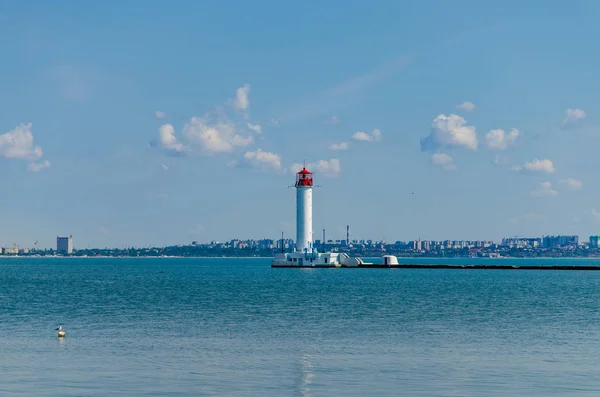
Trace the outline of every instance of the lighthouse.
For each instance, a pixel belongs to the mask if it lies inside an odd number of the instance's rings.
[[[347,253],[329,252],[318,252],[316,248],[313,244],[313,225],[312,212],[313,174],[304,167],[300,171],[296,173],[296,178],[294,186],[296,190],[296,244],[295,249],[291,252],[285,252],[283,248],[283,237],[282,240],[282,251],[274,253],[271,267],[318,267],[357,266],[364,263],[360,258],[351,258]]]
[[[313,246],[312,231],[312,201],[313,179],[313,174],[305,168],[297,172],[295,185],[296,191],[296,250],[300,252],[307,252],[312,251]]]

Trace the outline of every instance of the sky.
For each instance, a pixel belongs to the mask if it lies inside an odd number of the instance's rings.
[[[53,247],[57,235],[72,235],[75,248],[173,245],[233,239],[295,237],[294,173],[304,161],[315,176],[313,228],[317,239],[325,227],[328,239],[345,238],[345,226],[350,224],[351,238],[393,241],[462,239],[499,241],[502,237],[576,233],[583,239],[600,232],[600,156],[600,100],[599,3],[595,1],[498,2],[462,1],[329,1],[138,1],[102,2],[8,0],[0,5],[0,170],[3,179],[0,212],[0,246]]]

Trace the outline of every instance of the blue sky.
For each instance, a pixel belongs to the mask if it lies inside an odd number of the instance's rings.
[[[0,168],[3,176],[0,245],[54,246],[56,235],[73,234],[75,247],[162,245],[237,238],[278,238],[281,231],[294,238],[295,196],[290,186],[296,166],[306,160],[321,187],[314,194],[314,226],[317,237],[325,227],[329,238],[343,238],[346,224],[350,224],[352,237],[394,240],[431,239],[497,239],[513,235],[578,234],[583,238],[600,232],[600,214],[597,147],[600,140],[598,54],[600,3],[593,1],[549,2],[411,1],[280,2],[274,1],[124,1],[120,2],[7,1],[0,8]]]

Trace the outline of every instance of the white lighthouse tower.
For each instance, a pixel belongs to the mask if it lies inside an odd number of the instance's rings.
[[[295,182],[296,193],[296,250],[305,253],[313,250],[312,229],[312,200],[313,180],[312,173],[304,168],[296,174],[296,184]]]
[[[313,233],[312,228],[313,224],[312,213],[313,174],[305,168],[296,173],[296,180],[294,186],[296,190],[296,245],[292,252],[284,252],[282,238],[282,252],[275,253],[271,267],[310,267],[319,266],[323,267],[344,266],[356,266],[363,263],[359,258],[350,258],[346,253],[318,252],[313,244]]]

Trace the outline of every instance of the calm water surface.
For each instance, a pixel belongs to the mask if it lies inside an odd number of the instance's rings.
[[[600,272],[562,271],[355,269],[271,269],[269,259],[82,259],[2,258],[0,262],[0,396],[360,396],[600,396]],[[58,341],[54,328],[60,324],[67,330],[67,338]],[[536,261],[541,264],[554,264],[557,260]]]

